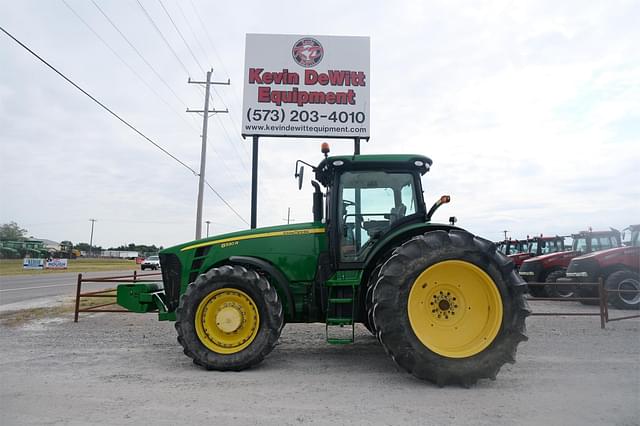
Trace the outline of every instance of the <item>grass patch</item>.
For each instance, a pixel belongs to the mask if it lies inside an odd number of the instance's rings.
[[[16,327],[21,326],[29,322],[46,319],[57,318],[63,316],[68,316],[72,318],[75,310],[75,300],[70,300],[56,306],[31,308],[19,310],[0,312],[0,325],[11,327]],[[82,298],[80,301],[80,308],[84,309],[106,303],[115,302],[116,290],[103,294],[115,296],[112,298]],[[119,308],[115,305],[108,308]],[[88,314],[81,312],[80,316]]]
[[[73,313],[74,309],[74,305],[61,305],[54,307],[43,307],[19,310],[15,311],[0,312],[0,324],[11,327],[17,327],[32,321],[42,319],[59,317],[65,314]]]
[[[135,270],[139,269],[139,265],[134,260],[118,259],[81,258],[77,259],[68,259],[68,268],[63,270],[23,270],[23,259],[0,259],[0,276],[11,275],[30,275],[53,274],[67,272],[81,273],[82,272],[125,270]]]

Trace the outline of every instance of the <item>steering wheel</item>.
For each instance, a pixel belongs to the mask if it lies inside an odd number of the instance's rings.
[[[356,204],[352,201],[344,199],[342,200],[344,208],[351,206],[355,206]]]

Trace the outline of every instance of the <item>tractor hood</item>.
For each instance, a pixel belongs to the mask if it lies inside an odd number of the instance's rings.
[[[574,258],[579,260],[586,259],[590,259],[609,258],[624,253],[625,249],[628,249],[628,247],[618,247],[614,248],[598,251],[593,252]]]
[[[168,253],[183,252],[196,249],[203,247],[219,246],[224,247],[229,244],[234,244],[239,241],[282,236],[301,235],[323,233],[325,232],[324,224],[317,222],[267,227],[240,231],[212,236],[204,239],[195,240],[162,250],[161,253]]]
[[[580,252],[574,251],[564,251],[562,252],[549,253],[525,260],[522,264],[527,263],[539,262],[543,263],[551,261],[557,259],[570,259],[580,254]]]

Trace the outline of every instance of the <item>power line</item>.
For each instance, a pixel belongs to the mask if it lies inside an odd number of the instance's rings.
[[[142,54],[124,34],[118,27],[95,1],[91,0],[94,5],[105,18],[111,25],[137,54],[153,72],[158,78],[171,92],[176,98],[180,102],[184,105],[186,105],[186,102],[182,100],[163,78],[156,70],[147,60]]]
[[[247,199],[251,197],[245,188],[246,184],[243,186],[238,178],[232,174],[230,170],[226,160],[224,156],[220,154],[210,142],[211,141],[207,141],[207,145],[211,150],[215,154],[219,160],[218,164],[222,164],[225,172],[230,181],[237,190],[243,194]]]
[[[248,168],[244,162],[242,154],[237,150],[236,145],[232,140],[223,123],[219,116],[217,117],[220,124],[226,136],[226,141],[233,146],[234,151],[237,155],[242,166],[246,172],[249,172]],[[214,101],[213,96],[210,93],[210,99],[213,104]],[[228,111],[228,108],[221,98],[221,101]],[[212,87],[212,90],[217,93],[215,87]],[[240,141],[242,138],[240,135]]]
[[[193,39],[197,45],[208,62],[212,63],[210,60],[205,48],[203,47],[195,33],[195,32],[189,20],[180,5],[180,2],[175,2],[176,5],[186,24]]]
[[[201,64],[188,44],[186,40],[179,29],[166,8],[162,0],[158,0],[162,8],[171,22],[176,31],[182,40],[189,51],[194,60],[197,64],[203,73],[207,73],[206,72]]]
[[[193,124],[188,121],[171,106],[166,99],[159,94],[128,62],[124,60],[110,44],[94,30],[92,26],[77,13],[66,0],[61,0],[80,21],[104,44],[127,68],[154,94],[186,124],[192,127],[193,129],[198,130]]]
[[[121,117],[78,85],[57,69],[16,38],[1,26],[0,25],[0,30],[52,70],[69,83],[100,106],[110,114],[146,140],[171,158],[190,171],[193,175],[198,176],[197,172],[165,149],[157,143],[152,140],[139,130],[127,121]],[[236,210],[207,182],[205,182],[209,188],[213,191],[224,204],[228,207],[244,222],[248,225],[248,222],[242,218]]]
[[[230,209],[235,213],[237,217],[241,219],[246,225],[250,226],[248,222],[227,202],[209,183],[205,178],[205,183],[229,208]]]
[[[236,147],[237,143],[234,143],[231,139],[231,138],[224,125],[220,117],[216,117],[221,126],[223,130],[223,131],[227,137],[227,139],[233,147],[240,160],[241,163],[246,172],[249,172],[249,170],[242,158],[242,156],[238,151]]]
[[[231,120],[233,126],[232,126],[235,131],[237,136],[238,136],[240,141],[244,140],[244,139],[238,130],[241,127],[237,125],[237,124],[233,118],[233,114],[228,114],[228,115]],[[217,94],[221,101],[223,105],[226,109],[229,109],[222,98],[220,94],[214,88],[214,92]],[[240,144],[241,146],[245,152],[245,153],[248,157],[250,155],[245,145],[241,143]],[[226,130],[225,128],[225,132],[226,134]]]
[[[209,42],[209,43],[218,59],[219,60],[224,72],[227,74],[228,78],[230,78],[230,74],[229,73],[226,69],[217,51],[210,35],[195,5],[192,0],[190,0],[191,5],[194,11],[196,16],[205,32],[205,34]]]
[[[202,28],[209,43],[223,70],[230,80],[230,75],[224,63],[215,46],[207,28],[203,21],[199,12],[192,0],[189,1],[195,14]],[[236,132],[240,137],[240,139],[243,139],[238,130],[240,128],[235,121],[233,117],[233,114],[229,114],[229,118],[231,119],[233,126]],[[232,89],[231,92],[238,108],[238,109],[242,109],[242,103],[240,102],[235,90]],[[228,108],[221,96],[214,88],[214,91],[221,101],[224,107],[228,109]],[[241,144],[242,148],[245,152],[246,155],[250,155],[245,145]]]
[[[232,145],[235,152],[238,157],[240,162],[242,166],[245,170],[246,172],[250,172],[249,171],[243,160],[243,158],[241,154],[240,154],[235,146],[220,117],[216,117],[218,118],[218,122],[220,123],[225,135],[226,135],[226,139],[225,139],[228,143]],[[213,98],[210,93],[210,98],[211,102],[215,102]],[[200,87],[200,91],[204,91],[204,88]],[[215,91],[215,87],[211,88]],[[218,153],[214,148],[214,152]],[[206,97],[206,93],[205,91],[205,95]],[[225,167],[226,169],[226,165],[225,163]],[[246,193],[246,189],[244,192]]]
[[[166,38],[151,16],[144,7],[139,0],[136,1],[156,31],[157,32],[183,68],[186,74],[188,75],[190,74],[187,68],[175,51]]]
[[[69,83],[88,97],[128,127],[164,153],[176,161],[197,176],[197,172],[144,134],[105,105],[83,89],[61,72],[54,67],[24,44],[17,39],[2,27],[0,25],[0,29],[22,47],[46,65]]]

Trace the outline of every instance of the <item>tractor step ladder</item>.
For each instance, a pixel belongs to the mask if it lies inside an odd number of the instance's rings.
[[[354,342],[355,328],[356,290],[360,282],[359,276],[357,279],[351,278],[341,277],[337,279],[328,280],[325,284],[328,292],[328,298],[326,322],[326,341],[331,344],[348,344]]]

